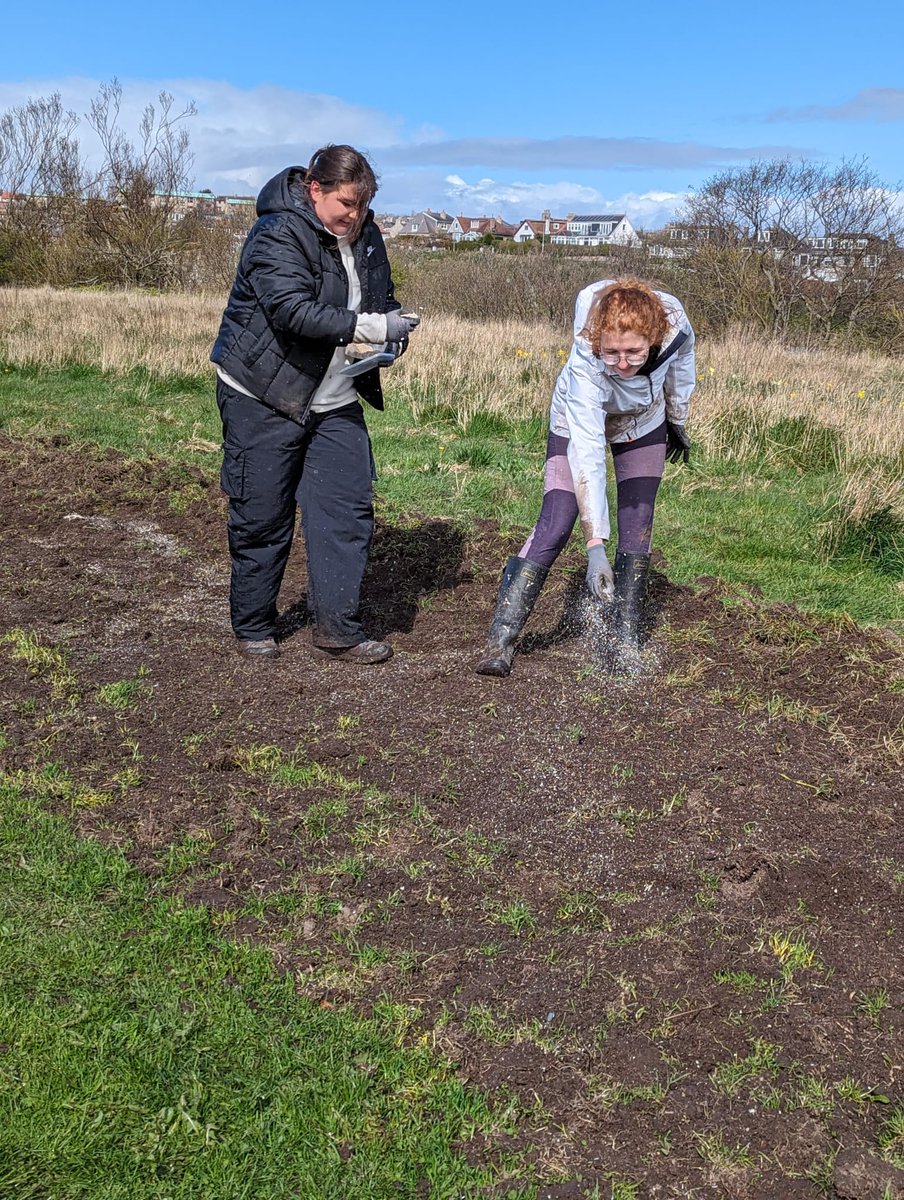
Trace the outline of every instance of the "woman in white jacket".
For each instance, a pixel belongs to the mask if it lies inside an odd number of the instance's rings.
[[[476,669],[479,674],[506,676],[511,671],[514,643],[526,623],[553,562],[563,550],[579,517],[588,552],[587,587],[598,600],[614,601],[615,636],[624,654],[636,660],[641,615],[649,569],[655,499],[666,460],[688,462],[691,445],[684,428],[696,379],[693,331],[679,300],[635,278],[594,282],[577,295],[573,346],[553,390],[543,503],[538,521],[518,555],[510,557],[505,567],[486,650]],[[610,528],[606,486],[606,444],[611,446],[617,485],[618,548],[613,572],[606,551]]]

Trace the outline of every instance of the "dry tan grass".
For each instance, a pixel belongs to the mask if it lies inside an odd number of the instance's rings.
[[[693,400],[693,430],[696,441],[737,459],[760,451],[765,431],[780,421],[797,419],[836,431],[841,458],[899,461],[904,451],[904,367],[891,357],[861,353],[847,357],[836,351],[797,351],[738,333],[698,345],[698,387]],[[393,381],[400,384],[415,408],[433,403],[454,408],[463,422],[476,411],[519,417],[546,414],[552,386],[568,348],[551,327],[514,322],[481,324],[450,317],[434,317],[417,331],[410,351],[393,370]]]
[[[434,405],[452,409],[462,425],[476,412],[491,413],[516,419],[545,414],[555,380],[569,347],[550,326],[514,321],[480,323],[450,316],[435,316],[424,322],[412,338],[408,353],[393,367],[391,379],[416,411]]]
[[[207,359],[223,307],[222,300],[185,294],[147,295],[133,291],[65,291],[48,288],[20,289],[0,288],[0,358],[11,364],[57,367],[79,363],[118,374],[142,367],[155,376],[207,374],[212,369]]]
[[[897,358],[862,351],[848,355],[837,349],[795,350],[774,341],[753,338],[740,330],[700,345],[698,356],[698,387],[693,404],[694,435],[710,449],[738,459],[760,449],[764,433],[781,421],[798,420],[803,424],[831,429],[837,437],[841,466],[845,460],[902,463],[904,454],[904,367]]]
[[[836,430],[839,462],[867,460],[893,469],[904,457],[904,367],[891,357],[861,352],[847,357],[836,351],[797,351],[738,332],[699,345],[699,386],[693,402],[693,430],[696,441],[726,456],[741,457],[762,451],[764,433],[782,419],[793,419]],[[154,376],[213,374],[208,356],[222,310],[222,299],[191,295],[149,296],[134,292],[74,292],[45,289],[0,289],[0,358],[11,364],[57,366],[79,363],[118,373],[141,367]],[[387,381],[419,410],[437,405],[452,410],[463,424],[475,413],[492,413],[510,417],[542,416],[546,414],[552,385],[568,347],[551,326],[512,321],[476,322],[438,315],[425,321],[412,340],[411,350],[388,374]]]

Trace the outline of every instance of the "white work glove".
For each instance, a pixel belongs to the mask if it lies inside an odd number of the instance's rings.
[[[420,322],[420,316],[414,313],[402,313],[396,310],[386,313],[386,341],[391,342],[400,342],[406,340],[412,331]]]
[[[588,547],[588,564],[586,572],[586,583],[591,595],[598,600],[607,602],[612,600],[614,596],[614,577],[612,568],[607,557],[605,543]]]

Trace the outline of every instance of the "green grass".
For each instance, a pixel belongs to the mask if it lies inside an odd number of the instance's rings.
[[[35,368],[0,368],[0,428],[21,437],[63,437],[121,451],[135,457],[159,456],[199,460],[205,456],[192,452],[186,444],[199,437],[219,443],[221,437],[212,379],[184,378],[155,379],[141,370],[122,376],[106,374],[95,368],[74,366],[62,371],[45,371]]]
[[[767,601],[790,602],[805,610],[826,615],[845,613],[864,623],[904,624],[904,597],[897,572],[887,570],[885,556],[865,560],[858,545],[827,562],[822,532],[841,482],[833,467],[820,460],[808,473],[796,463],[759,461],[732,463],[698,458],[690,468],[667,466],[658,501],[654,545],[664,552],[671,581],[690,584],[700,575],[716,576],[744,590],[759,589]],[[459,430],[449,417],[419,425],[408,411],[390,405],[385,413],[368,415],[380,477],[377,487],[388,515],[417,512],[453,517],[463,523],[491,516],[511,538],[513,552],[534,523],[541,502],[546,425],[532,420],[505,427],[496,418],[480,436],[482,465],[461,471],[449,470],[450,456],[459,465],[478,434]],[[614,487],[610,486],[610,511],[615,519]]]
[[[229,943],[215,935],[207,911],[153,892],[117,851],[76,838],[67,827],[8,781],[0,784],[0,1196],[26,1200],[140,1200],[145,1197],[227,1200],[293,1198],[401,1197],[474,1195],[506,1174],[503,1165],[474,1167],[456,1147],[475,1131],[513,1130],[479,1093],[465,1091],[449,1065],[421,1046],[400,1048],[411,1018],[389,1003],[377,1004],[370,1020],[299,997],[291,974],[277,977],[265,952]],[[509,1195],[535,1195],[531,1187]]]
[[[784,601],[823,615],[846,613],[863,623],[904,625],[904,597],[897,568],[896,531],[865,530],[862,540],[843,538],[840,553],[827,560],[824,531],[843,482],[819,436],[783,429],[777,441],[790,446],[740,463],[698,457],[690,468],[668,466],[659,496],[654,544],[664,552],[671,581],[690,584],[700,575],[714,575],[741,589],[760,589],[767,601]],[[477,415],[462,429],[450,409],[435,408],[417,417],[389,391],[385,413],[367,412],[379,475],[377,490],[379,511],[390,522],[416,513],[450,518],[464,526],[487,517],[497,520],[514,548],[534,523],[541,499],[546,426],[542,420],[508,423],[498,417]],[[193,461],[213,478],[218,470],[220,430],[212,380],[182,379],[154,380],[140,372],[117,378],[86,367],[53,372],[0,368],[0,428],[19,437],[60,436],[141,457],[155,455],[179,462]],[[791,433],[809,448],[804,456],[795,452]]]

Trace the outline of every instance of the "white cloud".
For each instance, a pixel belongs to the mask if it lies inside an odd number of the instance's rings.
[[[386,146],[397,144],[404,135],[404,119],[334,97],[270,86],[242,89],[228,83],[201,79],[121,80],[123,91],[121,114],[123,128],[134,138],[144,106],[155,102],[162,89],[174,95],[179,112],[193,101],[199,113],[186,123],[195,157],[194,173],[199,185],[226,189],[226,185],[255,191],[284,165],[307,162],[315,149],[327,141],[348,142],[373,153]],[[0,111],[21,103],[30,97],[46,96],[59,91],[65,107],[84,117],[102,81],[83,78],[0,83]],[[97,141],[84,119],[79,130],[79,138],[88,155],[97,155]],[[436,137],[436,129],[426,129],[423,136]]]
[[[442,171],[389,169],[380,171],[380,186],[375,205],[380,211],[402,213],[447,207],[445,175]]]
[[[445,195],[457,203],[461,211],[471,211],[474,207],[499,206],[524,210],[526,206],[541,209],[549,208],[558,210],[578,204],[595,204],[600,198],[600,192],[595,188],[572,182],[562,181],[550,184],[513,181],[507,184],[487,177],[470,184],[458,174],[451,174],[445,177]]]
[[[904,89],[875,87],[860,90],[852,99],[838,105],[811,105],[794,108],[783,108],[771,112],[767,119],[774,122],[823,120],[838,121],[872,121],[887,122],[904,120]]]
[[[729,147],[693,142],[670,142],[644,137],[612,138],[571,135],[548,139],[517,137],[479,137],[415,142],[385,147],[382,158],[393,165],[419,166],[444,164],[459,168],[468,166],[516,169],[625,170],[710,168],[720,164],[747,161],[755,158],[798,157],[805,152],[798,148],[775,145]]]
[[[642,227],[649,230],[660,228],[669,221],[674,219],[678,211],[689,195],[687,192],[675,193],[660,191],[651,191],[641,194],[627,193],[611,203],[612,207],[610,211],[625,212],[635,227]]]
[[[503,183],[486,178],[470,183],[456,174],[445,177],[445,207],[459,215],[500,215],[511,222],[538,215],[547,208],[556,216],[563,216],[570,212],[595,212],[625,213],[636,227],[657,228],[673,218],[677,209],[686,198],[686,193],[655,191],[640,193],[627,192],[613,198],[596,189],[575,182],[561,181],[553,184],[524,182]]]
[[[256,193],[265,181],[289,164],[306,164],[313,150],[327,141],[348,142],[369,152],[382,179],[377,205],[385,211],[405,212],[429,206],[499,212],[513,220],[543,211],[623,211],[647,225],[669,219],[675,198],[669,193],[629,193],[613,199],[604,194],[600,180],[612,171],[635,170],[650,176],[665,170],[698,169],[760,157],[783,156],[785,148],[768,146],[737,148],[635,137],[609,138],[564,136],[559,138],[487,137],[449,139],[435,126],[409,124],[404,117],[330,96],[267,85],[249,88],[209,79],[122,80],[122,125],[135,138],[142,110],[164,90],[174,95],[178,111],[194,102],[199,112],[185,124],[190,136],[196,185],[224,192]],[[59,92],[65,106],[84,118],[102,81],[76,77],[0,83],[0,112],[29,98]],[[97,158],[97,140],[83,118],[78,134],[85,152]],[[469,182],[462,174],[473,168],[481,177]],[[544,177],[558,173],[559,182]]]

